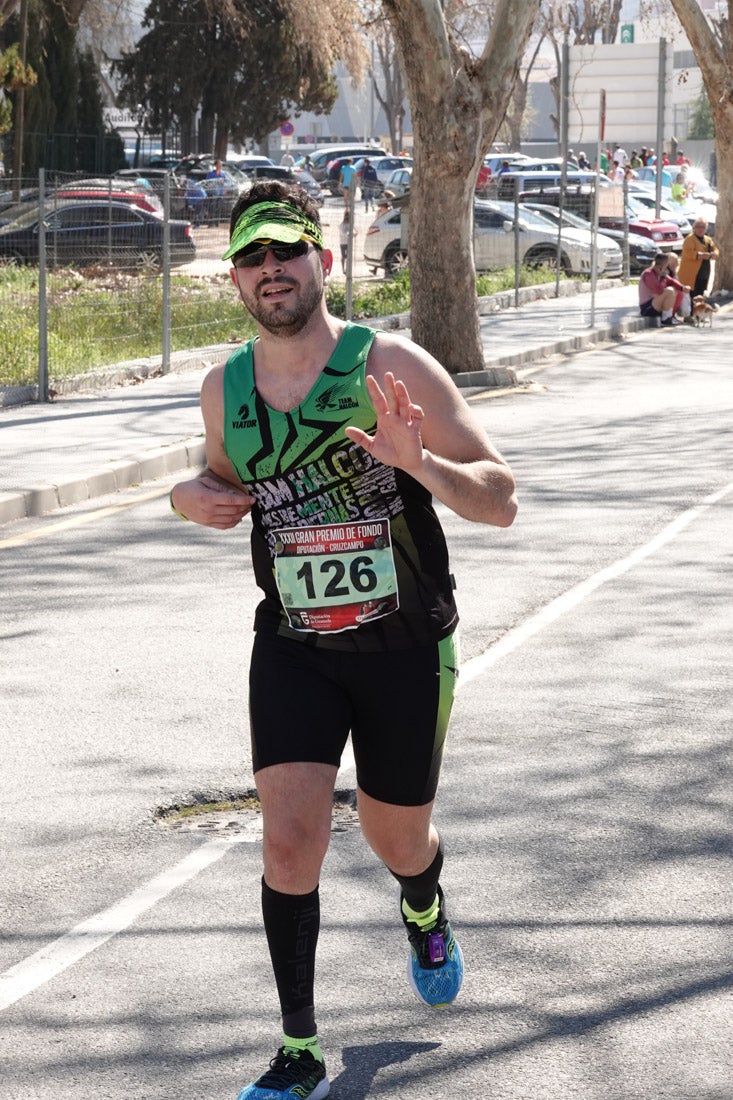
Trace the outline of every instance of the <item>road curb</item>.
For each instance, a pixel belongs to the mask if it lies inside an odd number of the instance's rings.
[[[13,493],[0,493],[0,524],[20,519],[40,516],[64,507],[120,491],[133,485],[156,479],[187,468],[201,468],[205,463],[205,441],[201,438],[191,438],[168,447],[159,447],[130,458],[109,463],[90,475],[47,486],[31,486]]]

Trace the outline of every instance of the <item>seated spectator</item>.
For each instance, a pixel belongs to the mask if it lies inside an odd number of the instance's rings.
[[[673,317],[673,311],[676,298],[676,290],[674,286],[668,284],[666,277],[666,268],[669,254],[661,252],[655,255],[653,263],[649,268],[645,269],[640,278],[638,289],[640,314],[645,317],[660,318],[662,327],[670,327],[680,323]]]
[[[376,211],[378,216],[385,213],[392,208],[392,201],[396,195],[390,190],[385,190],[382,195],[378,200],[376,204]]]
[[[677,316],[681,319],[688,322],[692,319],[691,308],[691,286],[683,284],[678,278],[679,255],[672,250],[667,256],[667,265],[665,273],[668,284],[674,287],[676,291],[675,302],[673,308],[673,316]]]
[[[629,162],[623,171],[624,173],[624,178],[628,181],[630,181],[638,178],[637,174]]]

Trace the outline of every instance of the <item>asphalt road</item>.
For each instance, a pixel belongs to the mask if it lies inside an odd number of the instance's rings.
[[[323,878],[317,1012],[335,1100],[489,1097],[499,1100],[731,1100],[733,1033],[730,624],[733,381],[729,370],[730,322],[722,317],[710,333],[648,331],[622,345],[553,364],[538,375],[532,392],[471,400],[487,431],[513,464],[520,484],[520,514],[509,531],[476,527],[444,512],[462,617],[463,675],[436,814],[448,851],[444,882],[468,965],[464,991],[452,1009],[431,1012],[414,1001],[404,976],[405,950],[392,881],[366,849],[351,815],[339,814]],[[260,921],[257,819],[252,815],[175,829],[154,824],[155,811],[188,800],[251,789],[246,736],[246,668],[254,593],[245,531],[218,534],[170,519],[162,481],[42,519],[12,524],[13,543],[0,543],[3,589],[3,860],[0,953],[0,1100],[169,1100],[233,1098],[274,1052],[279,1024]],[[346,769],[339,785],[353,788],[353,773]]]

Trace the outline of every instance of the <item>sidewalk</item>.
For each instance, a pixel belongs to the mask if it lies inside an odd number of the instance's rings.
[[[190,354],[180,360],[181,371],[97,393],[67,396],[50,403],[0,408],[0,524],[50,511],[202,464],[205,458],[199,400],[201,381],[211,363],[222,360],[232,349],[222,348],[220,358],[212,358],[212,349],[206,349],[199,362]],[[590,328],[591,296],[586,292],[534,301],[515,308],[513,292],[481,300],[481,326],[486,357],[485,371],[455,377],[458,386],[477,388],[511,386],[531,374],[531,368],[552,355],[572,353],[596,343],[650,326],[637,314],[635,286],[614,285],[595,294],[594,327]],[[409,316],[382,320],[382,326],[409,335]],[[523,300],[538,290],[527,288]]]

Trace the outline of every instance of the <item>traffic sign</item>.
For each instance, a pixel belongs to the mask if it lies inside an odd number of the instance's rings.
[[[634,44],[634,24],[622,24],[620,30],[620,40],[621,44]]]
[[[280,133],[284,136],[289,137],[293,135],[295,131],[294,123],[287,121],[280,126]]]

